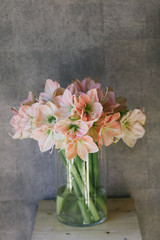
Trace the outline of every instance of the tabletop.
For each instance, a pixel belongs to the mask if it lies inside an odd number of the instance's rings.
[[[55,200],[43,200],[39,201],[37,212],[35,220],[35,224],[32,236],[32,240],[91,240],[89,239],[96,240],[142,240],[138,222],[134,204],[134,200],[131,198],[113,198],[107,200],[108,213],[108,217],[106,221],[98,225],[93,226],[89,227],[74,227],[65,225],[61,223],[57,220],[56,213],[56,204]]]

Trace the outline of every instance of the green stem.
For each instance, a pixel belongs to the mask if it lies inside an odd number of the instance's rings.
[[[99,182],[99,173],[98,158],[98,152],[94,153],[92,155],[93,172],[94,178],[94,185],[95,189],[98,189],[100,185]]]
[[[97,222],[100,218],[98,211],[96,207],[91,198],[89,198],[89,210],[91,211],[94,221]]]
[[[82,197],[78,199],[78,203],[83,217],[85,221],[85,223],[90,223],[91,221],[90,214],[86,205],[85,204],[84,200],[86,200]]]
[[[74,178],[83,196],[83,191],[82,190],[84,185],[79,174],[78,173],[76,168],[74,164],[71,164],[71,171]]]
[[[103,198],[99,197],[97,199],[96,197],[96,202],[98,206],[99,208],[100,206],[101,211],[103,211],[105,215],[107,211],[106,202],[104,202]]]
[[[59,151],[59,153],[61,157],[61,159],[67,171],[67,165],[68,167],[67,160],[65,155],[65,151],[64,150],[60,150],[62,151]],[[79,197],[81,196],[81,193],[74,178],[72,179],[72,183],[76,196]]]
[[[88,158],[89,156],[88,162],[89,160],[89,171],[90,179],[93,179],[93,172],[92,159],[92,154],[91,153],[87,154],[89,155]]]
[[[81,177],[81,178],[85,184],[86,178],[85,180],[86,176],[86,169],[83,169],[83,163],[85,163],[84,160],[82,164],[82,161],[78,155],[75,157],[75,163],[77,167],[79,173]],[[93,194],[94,192],[95,191],[93,186],[91,180],[92,179],[90,175],[89,180],[89,188],[90,194]],[[89,172],[90,170],[90,165],[89,167]]]

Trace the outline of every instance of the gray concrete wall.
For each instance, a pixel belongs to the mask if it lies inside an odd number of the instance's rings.
[[[47,153],[41,154],[37,144],[34,140],[15,141],[10,138],[8,134],[11,130],[9,123],[11,117],[10,106],[16,106],[21,101],[26,98],[29,90],[33,91],[37,94],[42,91],[46,78],[57,80],[65,87],[75,77],[81,79],[88,75],[99,79],[103,86],[111,85],[118,95],[125,95],[128,99],[128,107],[133,108],[139,106],[145,106],[147,117],[146,134],[143,139],[139,140],[134,149],[129,148],[121,142],[115,146],[111,146],[106,149],[108,164],[108,196],[127,196],[131,194],[135,200],[138,217],[144,240],[160,240],[159,224],[160,220],[160,162],[159,155],[160,151],[158,129],[160,114],[159,108],[160,80],[160,0],[48,0],[0,0],[0,108],[1,119],[0,128],[0,236],[0,240],[30,240],[37,203],[39,199],[47,199],[55,197],[55,175],[54,160],[51,154]]]

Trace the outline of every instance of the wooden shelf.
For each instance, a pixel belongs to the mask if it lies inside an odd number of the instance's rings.
[[[61,223],[57,220],[56,213],[56,205],[54,200],[43,200],[39,201],[38,208],[36,216],[34,230],[32,236],[32,240],[93,240],[142,240],[140,232],[133,199],[129,198],[116,198],[114,199],[108,199],[108,219],[104,223],[91,227],[85,227],[81,228],[79,227],[73,227],[65,225]]]

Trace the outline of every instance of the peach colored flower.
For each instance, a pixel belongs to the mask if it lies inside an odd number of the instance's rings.
[[[88,154],[90,153],[94,153],[99,151],[98,147],[97,146],[93,141],[93,140],[89,135],[88,137],[87,135],[80,138],[78,138],[72,141],[68,144],[65,153],[66,151],[66,155],[68,159],[69,160],[74,159],[77,155],[83,160],[87,161],[88,159]]]
[[[93,121],[93,122],[97,121],[100,116],[101,116],[102,112],[102,106],[99,102],[96,89],[93,89],[89,91],[85,94],[80,95],[78,101],[76,105],[76,109],[77,111],[80,115],[82,120],[87,122],[88,121]]]
[[[64,134],[67,137],[72,139],[75,138],[83,136],[88,132],[88,127],[86,123],[81,121],[82,120],[78,121],[74,121],[74,122],[69,120],[69,119],[65,120],[60,120],[55,124],[54,128],[56,132],[60,132]]]
[[[133,147],[135,144],[138,138],[142,138],[145,132],[144,126],[145,124],[146,118],[146,114],[145,116],[144,112],[139,109],[133,109],[135,110],[130,110],[128,113],[123,116],[120,122],[121,122],[122,128],[122,139],[129,147]]]
[[[44,152],[49,150],[52,149],[55,143],[54,135],[54,131],[53,128],[46,125],[42,125],[41,127],[34,130],[33,129],[31,136],[30,134],[30,138],[32,138],[38,141],[39,147],[41,152]]]
[[[59,108],[55,111],[55,115],[58,119],[62,119],[67,118],[72,115],[73,115],[75,111],[74,106],[76,101],[76,97],[73,95],[71,93],[68,89],[66,89],[63,94],[64,95],[55,97],[54,101],[58,107]]]
[[[114,138],[120,135],[121,135],[122,131],[121,129],[121,125],[118,121],[120,118],[120,113],[114,113],[116,114],[106,116],[103,122],[99,132],[99,139],[98,144],[101,149],[103,142],[105,146],[109,146],[113,142]]]
[[[36,99],[33,93],[33,92],[30,91],[28,94],[28,98],[22,102],[21,101],[21,105],[26,105],[30,106],[37,101],[36,100]]]
[[[60,86],[58,82],[56,81],[52,81],[51,79],[47,79],[45,85],[45,87],[44,92],[40,93],[39,99],[42,100],[46,101],[47,102],[53,99],[53,95],[55,91],[59,88],[60,88]]]
[[[97,89],[101,87],[100,83],[96,83],[93,79],[90,78],[92,77],[86,77],[85,79],[80,82],[78,79],[74,79],[74,84],[80,95],[81,94],[86,93],[90,90],[93,89]]]
[[[43,105],[40,105],[37,110],[37,113],[35,121],[35,125],[38,127],[43,126],[41,125],[46,125],[53,126],[55,124],[56,120],[55,112],[57,109],[56,105],[50,101]]]

